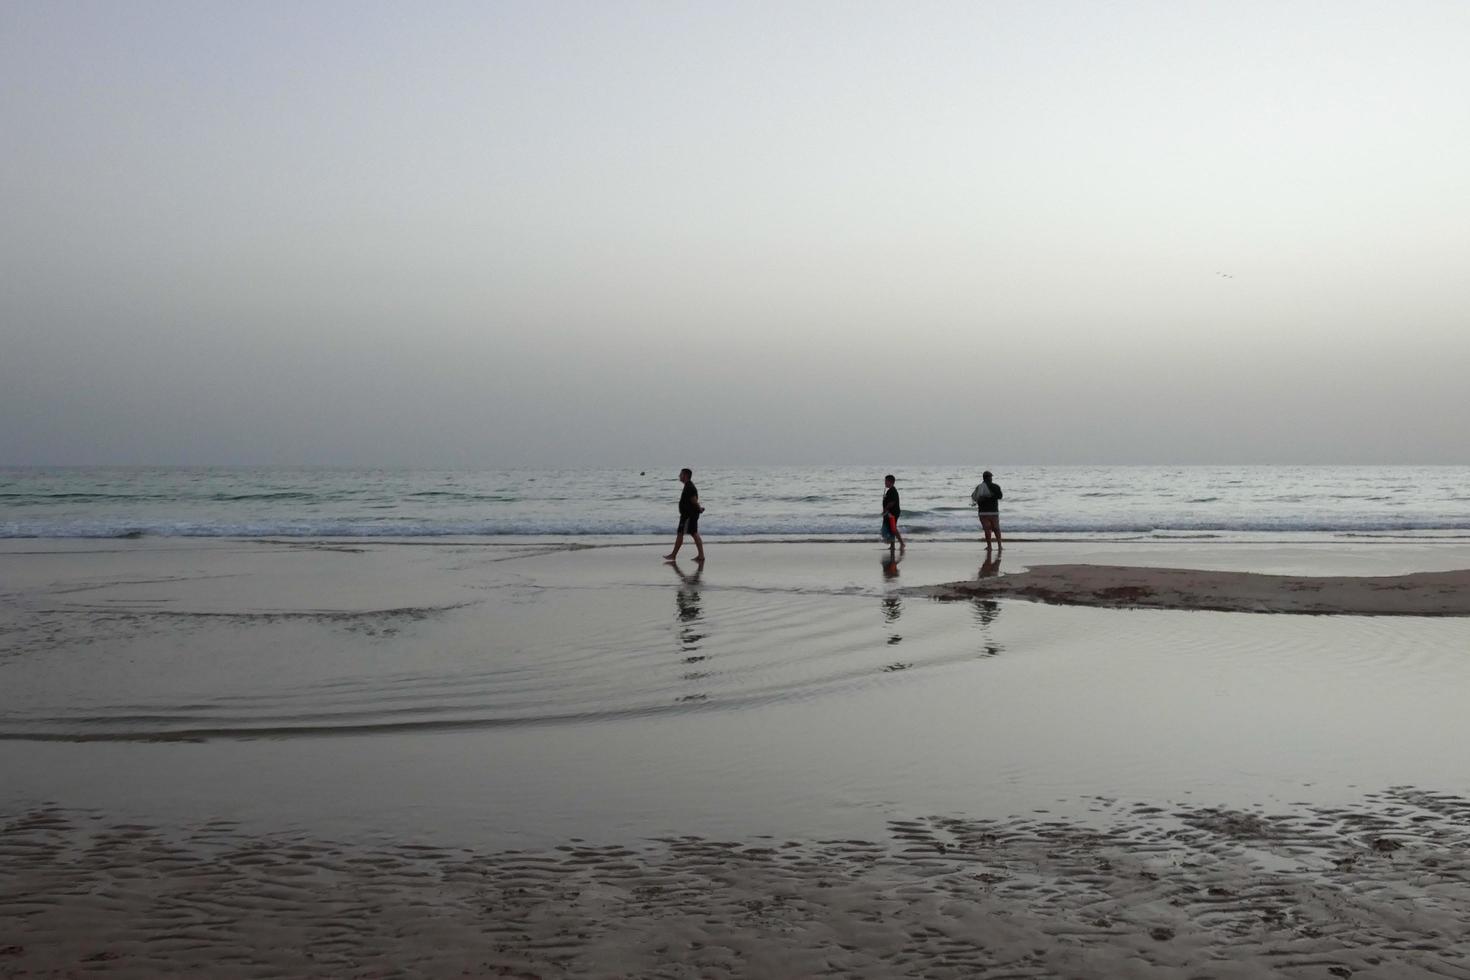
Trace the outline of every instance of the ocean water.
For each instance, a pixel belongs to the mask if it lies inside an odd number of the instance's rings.
[[[477,470],[290,468],[4,468],[0,470],[0,538],[77,538],[133,536],[366,537],[666,535],[674,527],[679,489],[673,469]],[[1458,537],[1470,534],[1470,466],[1382,467],[1274,466],[1111,467],[1026,466],[995,469],[1004,493],[1002,525],[1010,534],[1109,536],[1271,536],[1309,534]],[[706,536],[866,536],[876,532],[884,471],[870,467],[713,467],[695,472],[705,510],[701,530]],[[907,533],[941,538],[975,534],[978,526],[968,497],[980,471],[956,465],[896,469]]]

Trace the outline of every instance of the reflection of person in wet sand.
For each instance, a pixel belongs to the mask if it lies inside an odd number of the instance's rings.
[[[982,627],[988,627],[995,619],[999,610],[999,603],[994,600],[977,598],[975,602],[977,619]],[[987,549],[987,556],[980,566],[977,572],[977,579],[999,576],[1001,563],[1000,555],[992,557]],[[997,652],[995,648],[987,647],[991,654]]]
[[[695,571],[691,574],[683,571],[676,562],[670,560],[669,564],[681,580],[681,585],[676,594],[676,615],[680,624],[679,637],[681,647],[687,652],[698,651],[700,642],[704,639],[704,634],[698,632],[697,627],[702,617],[700,581],[703,571],[702,564],[696,565]],[[704,659],[703,657],[686,658],[686,663]]]
[[[703,563],[697,563],[693,574],[684,572],[675,561],[669,561],[670,565],[682,582],[676,592],[676,618],[678,622],[678,641],[683,654],[682,663],[686,667],[681,680],[697,684],[709,677],[709,672],[699,667],[689,667],[707,660],[707,655],[700,652],[702,642],[707,636],[701,631],[702,613],[700,581],[703,571]],[[677,702],[684,703],[704,702],[710,698],[708,692],[695,689],[678,697]]]
[[[890,623],[896,622],[901,613],[902,603],[900,596],[891,593],[885,595],[882,600],[885,622]],[[902,559],[902,554],[890,554],[881,559],[884,580],[896,579],[899,575],[899,564]],[[899,639],[890,637],[889,643],[896,643]]]

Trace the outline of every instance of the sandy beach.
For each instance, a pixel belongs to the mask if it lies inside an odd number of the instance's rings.
[[[1464,542],[1014,543],[997,568],[973,542],[916,542],[895,568],[870,542],[717,542],[706,567],[661,564],[654,541],[158,541],[137,541],[6,542],[0,549],[0,976],[439,976],[1470,977],[1470,952],[1460,924],[1470,915],[1470,777],[1464,767],[1467,622],[1458,611],[1470,550]],[[1371,608],[1374,595],[1439,605]],[[1217,610],[1239,608],[1336,615],[1274,616]]]
[[[1462,925],[1470,905],[1470,800],[1407,791],[1367,796],[1362,805],[1283,816],[1253,810],[1178,809],[1098,801],[1101,826],[1034,817],[998,821],[933,818],[893,822],[878,840],[728,841],[690,836],[620,846],[573,840],[552,850],[487,852],[419,844],[369,847],[298,835],[246,835],[222,821],[166,835],[144,825],[110,825],[95,816],[41,810],[11,818],[0,832],[7,934],[0,956],[4,976],[486,976],[951,977],[1142,976],[1458,977],[1470,974]]]

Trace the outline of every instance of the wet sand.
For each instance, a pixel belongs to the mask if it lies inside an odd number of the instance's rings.
[[[1032,566],[1023,572],[914,589],[914,593],[948,599],[1013,598],[1051,603],[1120,608],[1141,608],[1235,612],[1397,616],[1470,616],[1470,570],[1425,572],[1388,576],[1309,576],[1159,567],[1069,564]]]
[[[1082,823],[1036,815],[1002,821],[936,817],[894,821],[878,840],[720,840],[691,836],[618,845],[574,839],[549,850],[488,852],[418,843],[366,846],[301,835],[246,836],[224,821],[173,833],[52,809],[10,816],[0,828],[0,915],[7,924],[0,950],[0,976],[259,976],[1020,977],[1470,977],[1470,946],[1462,929],[1470,910],[1470,800],[1398,789],[1364,799],[1359,806],[1280,814],[1097,801],[1098,820]]]
[[[591,548],[560,542],[140,542],[0,545],[0,977],[167,976],[1347,977],[1470,976],[1462,923],[1470,918],[1470,778],[1464,769],[1467,620],[1449,616],[1299,617],[1042,605],[1019,593],[931,601],[934,582],[1035,583],[1053,566],[1112,565],[1097,588],[1164,579],[1188,562],[1191,588],[1293,576],[1377,578],[1468,567],[1467,545],[1028,543],[991,566],[972,542],[914,542],[898,567],[870,542],[711,543],[707,567],[663,565],[660,541]]]

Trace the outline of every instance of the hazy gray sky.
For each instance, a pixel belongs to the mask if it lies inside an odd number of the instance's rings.
[[[1470,7],[1463,2],[690,3],[81,3],[0,1],[0,463],[642,464],[646,462],[1470,462],[1465,386],[1470,340]]]

